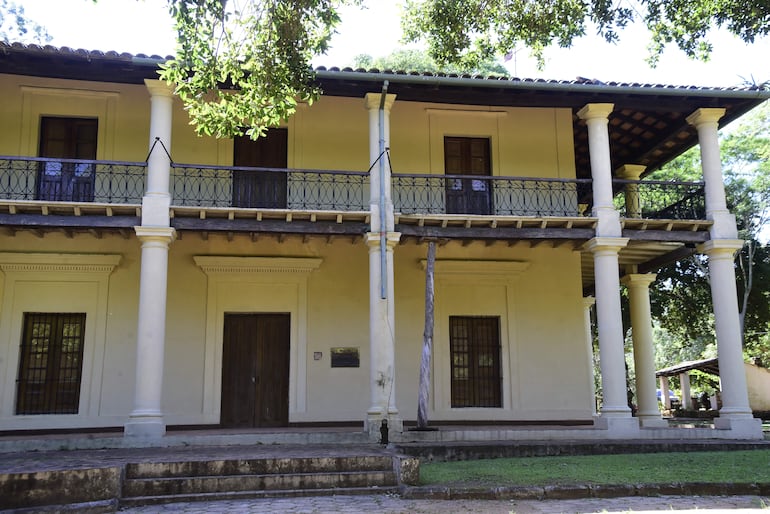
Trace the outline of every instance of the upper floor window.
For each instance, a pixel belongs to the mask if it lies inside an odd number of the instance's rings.
[[[39,155],[46,158],[95,160],[98,130],[98,119],[92,118],[41,117]],[[52,201],[91,202],[94,198],[95,169],[93,164],[58,161],[48,161],[41,164],[38,176],[37,199]]]
[[[255,208],[287,208],[287,174],[288,132],[286,128],[270,128],[265,137],[254,140],[244,136],[235,138],[234,143],[234,155],[233,162],[235,167],[248,167],[277,168],[285,171],[257,171],[235,170],[233,176],[233,203],[234,207]]]
[[[491,184],[490,142],[489,138],[455,137],[445,136],[444,141],[445,175],[461,175],[465,178],[455,178],[447,179],[446,188],[446,203],[447,213],[454,214],[475,214],[486,215],[491,214],[492,210]]]

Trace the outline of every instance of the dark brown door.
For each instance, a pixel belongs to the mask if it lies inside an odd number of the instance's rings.
[[[267,171],[235,170],[233,176],[233,203],[234,207],[257,208],[287,208],[287,148],[288,134],[286,129],[277,128],[268,130],[267,135],[255,141],[247,137],[237,137],[234,141],[234,166],[241,167],[276,168],[284,171]]]
[[[98,129],[98,119],[78,118],[42,117],[40,128],[40,141],[39,156],[51,158],[95,160]],[[93,163],[80,163],[49,161],[41,163],[39,172],[37,199],[55,201],[90,202],[94,199],[95,170]]]
[[[290,314],[225,314],[224,326],[221,425],[225,427],[275,427],[288,425]]]
[[[448,178],[446,185],[446,205],[447,213],[456,214],[475,214],[486,215],[492,213],[491,190],[491,181],[487,178],[491,176],[490,153],[489,138],[444,137],[445,175],[461,175],[467,178]]]

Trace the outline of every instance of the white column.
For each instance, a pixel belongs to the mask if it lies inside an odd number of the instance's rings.
[[[168,262],[168,249],[175,236],[175,231],[170,226],[169,208],[170,204],[169,181],[171,160],[167,153],[170,149],[172,118],[172,88],[164,82],[156,80],[145,80],[146,86],[151,94],[149,155],[147,174],[147,187],[142,203],[142,225],[135,228],[137,236],[142,243],[137,338],[136,377],[134,401],[134,407],[124,427],[125,437],[162,437],[165,432],[161,403],[163,379]]]
[[[734,254],[743,246],[743,241],[737,240],[716,239],[705,243],[699,247],[699,251],[708,255],[709,274],[714,312],[722,397],[722,407],[719,411],[719,418],[715,419],[715,426],[719,428],[732,429],[737,437],[762,437],[760,420],[753,418],[748,399],[748,391],[742,349],[742,342],[737,302],[737,291],[734,270]]]
[[[589,375],[589,383],[588,385],[592,400],[592,415],[596,416],[596,396],[594,376],[593,343],[593,338],[591,318],[591,309],[595,303],[594,297],[589,296],[583,298],[584,320],[585,333]]]
[[[666,376],[661,376],[660,378],[661,400],[664,406],[667,410],[671,410],[671,402],[670,395],[669,378]]]
[[[700,147],[705,188],[707,218],[713,222],[710,232],[711,240],[700,246],[699,251],[709,257],[709,274],[715,320],[715,325],[723,400],[719,418],[715,419],[715,427],[723,429],[730,429],[734,438],[762,438],[761,422],[753,417],[749,406],[744,363],[742,353],[742,339],[738,309],[734,265],[734,254],[743,246],[743,241],[739,240],[735,218],[728,210],[725,196],[718,137],[718,121],[724,114],[724,109],[714,108],[702,108],[697,110],[686,119],[697,128]]]
[[[625,188],[625,205],[627,218],[641,218],[642,208],[639,188],[639,184],[626,184]],[[616,172],[616,176],[621,179],[635,181],[639,180],[646,167],[641,165],[626,164],[620,167]]]
[[[705,184],[706,208],[707,219],[712,220],[713,224],[710,230],[712,239],[732,239],[737,238],[737,228],[734,216],[729,212],[727,208],[721,164],[718,136],[718,122],[725,112],[724,108],[702,108],[697,110],[687,118],[687,121],[697,129],[701,156],[703,176]]]
[[[379,439],[382,420],[387,418],[390,431],[401,432],[403,428],[396,404],[395,375],[395,330],[393,272],[393,249],[400,239],[400,233],[390,232],[387,238],[387,298],[381,298],[380,282],[381,278],[380,237],[379,233],[367,233],[366,242],[369,247],[370,297],[370,406],[367,412],[366,430],[374,440]]]
[[[135,227],[137,235],[142,243],[138,326],[137,331],[136,376],[134,400],[134,407],[124,428],[124,434],[128,437],[160,437],[164,435],[165,429],[161,406],[163,378],[168,247],[174,236],[174,229],[167,227]]]
[[[662,427],[668,425],[661,417],[657,401],[651,315],[649,289],[650,284],[656,279],[656,274],[627,274],[621,282],[628,288],[631,319],[638,409],[637,416],[641,427]]]
[[[588,104],[578,111],[577,116],[585,120],[587,125],[593,190],[593,216],[598,217],[596,235],[600,237],[621,237],[621,230],[619,216],[613,205],[612,172],[608,127],[608,117],[615,105],[607,103],[599,103],[595,104]]]
[[[629,241],[625,238],[597,237],[586,243],[586,249],[592,252],[594,257],[596,307],[600,355],[600,365],[602,380],[603,402],[601,413],[596,422],[597,427],[609,429],[611,437],[626,437],[638,434],[639,427],[637,421],[631,417],[631,411],[628,405],[625,370],[624,341],[619,290],[620,286],[619,277],[618,253]]]
[[[379,159],[381,154],[380,145],[379,120],[380,113],[379,109],[382,97],[381,93],[367,93],[364,98],[369,117],[369,163],[372,168],[370,176],[370,194],[371,232],[380,232],[380,194]],[[394,223],[391,187],[391,174],[390,163],[387,155],[382,155],[384,175],[383,180],[385,186],[384,190],[386,230],[391,232],[394,228]],[[383,120],[384,124],[383,145],[386,149],[390,147],[390,112],[396,98],[395,94],[387,94],[383,107]]]
[[[692,395],[690,385],[690,378],[689,373],[685,372],[679,375],[682,400],[682,408],[685,410],[693,410]]]
[[[173,88],[163,81],[146,79],[145,84],[150,93],[151,110],[150,115],[150,135],[149,146],[152,150],[148,157],[147,180],[147,187],[142,206],[142,226],[169,226],[170,194],[169,190],[170,174],[170,159],[166,152],[171,150],[172,109],[173,105]]]
[[[369,248],[370,334],[370,406],[367,412],[365,428],[372,440],[379,440],[381,424],[386,419],[390,434],[403,432],[403,424],[396,405],[395,374],[395,320],[393,250],[401,235],[393,230],[395,225],[391,192],[391,171],[387,155],[381,155],[381,148],[389,148],[390,111],[396,95],[385,95],[382,112],[380,106],[383,99],[381,93],[369,93],[364,97],[369,116],[369,148],[371,172],[370,177],[370,231],[365,237]],[[385,208],[384,215],[384,226],[381,220],[381,208]],[[383,249],[385,253],[384,269],[382,255]],[[385,299],[382,285],[385,280]],[[382,114],[382,132],[379,128]]]

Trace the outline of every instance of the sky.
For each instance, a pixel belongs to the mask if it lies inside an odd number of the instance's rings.
[[[513,77],[573,80],[579,76],[604,81],[727,87],[740,85],[746,80],[758,83],[770,80],[770,36],[760,39],[750,46],[724,31],[711,34],[714,51],[709,62],[692,61],[673,46],[665,52],[655,70],[645,63],[647,41],[645,32],[640,28],[623,30],[620,45],[611,45],[596,37],[583,37],[570,49],[557,49],[546,51],[546,68],[539,71],[526,49],[518,52],[515,59],[504,63]],[[22,0],[27,16],[45,26],[53,39],[49,44],[84,49],[163,55],[173,54],[175,46],[173,24],[163,0]],[[314,60],[314,66],[343,67],[352,64],[355,54],[367,53],[375,57],[385,55],[400,45],[400,0],[365,0],[366,9],[346,8],[342,14],[342,22],[329,53]]]

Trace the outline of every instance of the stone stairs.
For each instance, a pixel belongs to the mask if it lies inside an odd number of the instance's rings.
[[[123,507],[179,502],[247,499],[264,497],[345,494],[371,494],[373,490],[383,493],[397,492],[398,488],[397,463],[392,456],[372,455],[368,456],[347,456],[292,458],[271,458],[129,463],[125,468],[119,505]]]

